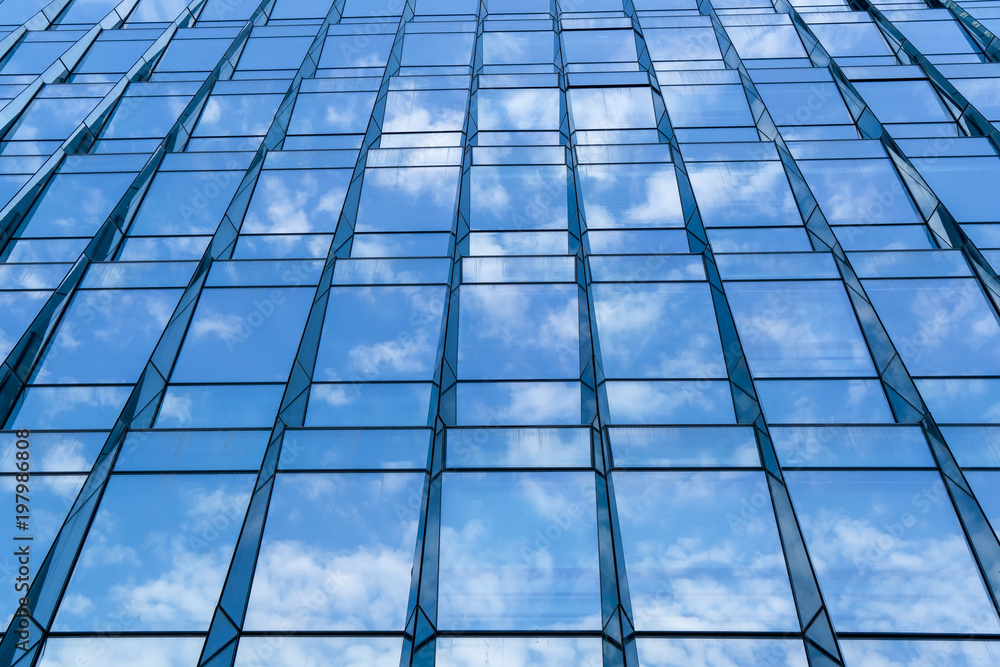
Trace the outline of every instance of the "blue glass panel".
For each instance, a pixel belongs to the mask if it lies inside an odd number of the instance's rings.
[[[707,626],[715,630],[759,630],[785,631],[797,629],[797,618],[764,473],[753,472],[614,472],[613,477],[636,631],[697,630]],[[739,512],[733,511],[749,501],[751,510]]]
[[[786,481],[836,629],[861,632],[952,632],[961,633],[996,632],[1000,626],[940,476],[935,472],[787,472]]]
[[[351,170],[338,169],[334,170],[283,170],[265,171],[261,175],[248,208],[241,233],[270,233],[279,234],[321,232],[334,232],[339,218],[351,176]]]
[[[317,383],[312,386],[305,426],[428,426],[432,385],[420,383],[375,383],[337,384]]]
[[[356,226],[357,232],[394,231],[450,231],[455,217],[460,170],[450,167],[371,168],[366,171]],[[400,216],[399,211],[406,211],[408,215]]]
[[[460,291],[458,373],[462,379],[561,379],[578,378],[580,373],[579,348],[579,308],[576,287],[567,285],[536,286],[489,285],[465,285]]]
[[[906,280],[865,280],[865,289],[910,373],[915,376],[1000,375],[1000,323],[978,284],[973,279],[910,279]]]
[[[684,220],[676,179],[672,166],[641,164],[637,165],[584,165],[579,167],[579,174],[583,196],[583,206],[587,229],[599,229],[637,227],[682,227]]]
[[[893,423],[893,416],[878,380],[761,380],[756,383],[757,393],[765,416],[771,424],[787,423],[791,424],[814,423]]]
[[[90,290],[77,293],[34,375],[34,382],[49,384],[124,383],[136,381],[162,332],[181,294],[181,290]]]
[[[606,418],[609,423],[618,424],[689,424],[734,423],[735,419],[730,389],[727,381],[609,381],[605,383],[610,413]]]
[[[291,626],[304,630],[402,630],[405,618],[423,475],[400,473],[377,474],[283,473],[276,476],[270,507],[247,610],[246,630],[275,631]],[[319,524],[329,526],[329,530],[316,531]]]
[[[130,609],[129,621],[131,630],[206,630],[224,580],[253,485],[254,475],[140,475],[115,477],[110,480],[59,609],[53,628],[61,630],[106,630],[121,622],[120,609]],[[169,512],[157,511],[163,507],[172,508]]]
[[[800,225],[801,221],[784,170],[779,162],[734,162],[730,163],[696,163],[688,166],[689,175],[704,223],[708,227],[743,226]]]
[[[595,485],[592,473],[449,473],[444,476],[442,488],[439,599],[438,625],[441,629],[484,630],[600,629],[601,623],[600,584],[598,559]]]
[[[824,281],[804,282],[734,282],[725,284],[730,305],[751,370],[758,377],[814,377],[875,376],[875,370],[843,284]]]
[[[439,352],[439,336],[442,328],[446,288],[442,287],[339,287],[331,290],[324,327],[317,357],[314,377],[320,381],[360,381],[367,382],[391,380],[432,380]]]
[[[709,286],[703,284],[599,284],[592,287],[596,316],[596,332],[599,343],[600,361],[607,378],[725,378],[727,374],[721,346]]]
[[[473,166],[471,172],[471,198],[470,227],[474,229],[497,230],[541,229],[565,229],[567,225],[568,173],[567,168],[560,166]]]
[[[109,174],[57,174],[28,218],[27,223],[21,233],[21,237],[52,237],[91,236],[98,230],[133,180],[134,175],[126,173]]]

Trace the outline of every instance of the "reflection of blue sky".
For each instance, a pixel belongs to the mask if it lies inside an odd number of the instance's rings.
[[[781,125],[814,124],[851,124],[852,120],[834,82],[813,82],[808,84],[801,83],[762,84],[756,87],[762,97],[775,123]]]
[[[732,311],[751,370],[756,377],[814,377],[875,376],[875,370],[858,324],[843,286],[840,282],[733,282],[725,284]]]
[[[939,423],[1000,423],[1000,380],[994,378],[972,379],[919,379],[915,381],[921,396]]]
[[[77,293],[34,375],[34,381],[39,383],[64,384],[102,382],[130,383],[136,381],[171,315],[182,290],[88,290]]]
[[[405,618],[423,478],[420,474],[391,473],[387,474],[282,474],[276,478],[247,611],[246,630],[283,630],[290,627],[303,630],[402,630]]]
[[[441,329],[446,291],[445,286],[435,287],[416,286],[412,287],[339,287],[331,290],[326,319],[319,347],[314,377],[323,380],[367,381],[386,380],[431,380],[438,356],[438,341]]]
[[[365,48],[359,48],[357,44],[358,36],[333,35],[327,36],[319,63],[319,68],[362,67],[384,67],[391,51],[395,35],[391,34],[364,35],[365,43]]]
[[[485,64],[546,63],[553,63],[555,54],[555,34],[550,31],[524,32],[506,32],[486,31],[483,36],[483,60]]]
[[[634,378],[645,377],[668,378],[723,378],[727,375],[708,283],[602,284],[592,286],[597,322],[597,330],[602,366],[608,378]]]
[[[264,171],[261,175],[247,210],[241,233],[257,233],[280,234],[318,232],[333,232],[338,220],[351,177],[351,171],[344,169],[326,170],[286,170]]]
[[[865,280],[865,289],[910,373],[915,376],[938,375],[1000,375],[1000,322],[974,279],[910,279],[905,280]]]
[[[359,232],[386,231],[450,231],[453,225],[457,201],[460,169],[455,167],[405,167],[401,168],[375,168],[366,170],[355,230]],[[400,211],[405,211],[406,215],[400,217]]]
[[[605,383],[610,413],[606,418],[608,422],[618,424],[688,424],[735,423],[735,416],[729,383],[725,381],[702,380],[698,381],[609,381]]]
[[[838,631],[887,632],[996,633],[1000,626],[943,484],[937,472],[786,472],[786,479],[831,616]]]
[[[500,428],[478,429],[454,428],[447,431],[447,467],[590,467],[592,447],[589,430],[582,428],[542,428],[530,429]]]
[[[704,223],[709,226],[801,225],[801,220],[788,181],[780,162],[695,163],[688,166],[688,172]]]
[[[320,134],[363,133],[367,128],[377,92],[338,92],[334,93],[300,94],[296,99],[295,105],[288,129],[288,134]]]
[[[100,227],[131,183],[134,177],[130,172],[110,174],[56,174],[28,217],[28,221],[21,233],[21,237],[49,237],[92,236]]]
[[[799,39],[795,26],[787,25],[727,26],[725,30],[730,39],[742,58],[803,58],[807,55]]]
[[[671,27],[667,29],[644,29],[643,34],[648,52],[652,61],[675,60],[700,60],[721,59],[722,55],[719,48],[714,29],[710,27]]]
[[[314,293],[312,288],[247,288],[225,289],[206,289],[202,294],[174,369],[172,380],[176,382],[209,381],[217,382],[236,381],[285,381],[288,377]]]
[[[468,103],[468,92],[464,90],[437,90],[425,91],[397,90],[388,92],[386,99],[384,121],[382,127],[382,132],[432,132],[459,131],[463,129]]]
[[[566,30],[561,33],[565,51],[564,55],[567,63],[582,63],[635,62],[637,57],[636,50],[635,34],[633,30]]]
[[[613,129],[651,128],[656,126],[656,122],[650,89],[641,87],[632,88],[571,88],[568,94],[572,112],[573,126],[575,130],[584,129],[608,130]]]
[[[567,168],[562,166],[473,166],[471,170],[471,197],[470,228],[475,229],[499,230],[538,229],[565,229],[567,225]]]
[[[531,255],[561,255],[568,253],[568,234],[564,232],[508,232],[486,233],[481,232],[470,234],[470,256]]]
[[[492,667],[546,667],[552,665],[573,665],[577,667],[599,667],[603,664],[601,640],[594,637],[581,638],[559,637],[534,638],[528,637],[497,637],[467,638],[448,637],[438,639],[436,644],[435,663],[438,667],[481,667],[486,664]]]
[[[281,101],[283,96],[279,94],[257,94],[229,95],[215,94],[208,98],[198,123],[195,127],[192,136],[198,137],[213,136],[233,136],[264,135],[269,127]]]
[[[826,23],[806,20],[811,29],[832,57],[853,56],[863,56],[892,55],[879,30],[870,19],[861,23]]]
[[[399,667],[402,644],[401,638],[385,637],[300,637],[276,636],[272,637],[241,637],[234,667],[259,667],[264,664],[274,667],[318,667],[322,665],[336,665],[340,667]]]
[[[7,140],[65,140],[95,106],[100,99],[94,98],[41,98],[33,100],[24,111],[14,127],[3,139]]]
[[[951,214],[960,222],[994,221],[997,207],[1000,202],[1000,192],[995,186],[1000,175],[1000,161],[995,157],[963,157],[955,158],[935,156],[931,158],[915,158],[911,161]]]
[[[919,223],[920,219],[915,208],[888,159],[856,159],[852,160],[802,160],[798,164],[821,208],[831,224],[852,224]]]
[[[936,665],[948,665],[952,667],[977,667],[981,665],[1000,664],[1000,643],[993,641],[930,640],[841,640],[840,646],[844,656],[846,667],[920,667]]]
[[[854,85],[877,118],[883,123],[904,122],[949,122],[954,120],[931,85],[928,80],[894,80],[877,82],[863,81],[855,82]]]
[[[35,316],[44,304],[50,293],[41,291],[8,291],[0,292],[0,309],[5,314],[0,323],[0,357],[5,358],[14,347]]]
[[[140,0],[135,9],[129,16],[129,21],[138,23],[147,22],[162,22],[173,21],[187,5],[186,0]]]
[[[317,383],[312,386],[305,426],[426,426],[431,418],[429,414],[433,386],[429,383],[365,383],[343,384]]]
[[[759,380],[755,384],[762,410],[770,423],[893,423],[893,417],[881,386],[878,380]]]
[[[545,379],[578,378],[580,374],[579,339],[579,308],[576,285],[525,286],[503,285],[467,285],[462,287],[460,296],[458,376],[465,379]]]
[[[126,96],[118,106],[101,136],[103,138],[128,138],[163,137],[171,128],[189,102],[189,96],[157,96],[145,97],[137,96]]]
[[[404,35],[401,62],[401,66],[449,66],[468,65],[472,62],[474,44],[476,36],[471,32],[413,32],[409,31]]]
[[[320,259],[327,257],[332,239],[332,234],[325,234],[294,235],[286,234],[269,236],[265,235],[253,235],[241,234],[233,254],[233,259],[315,258]]]
[[[129,230],[132,235],[207,234],[215,232],[241,181],[241,172],[229,171],[183,171],[179,172],[160,172],[153,179]]]
[[[442,629],[468,630],[599,629],[601,625],[600,586],[594,477],[589,473],[451,473],[444,476],[442,490],[438,626]]]
[[[478,92],[478,108],[477,125],[479,130],[558,130],[560,121],[559,89],[553,88],[520,89],[514,88],[483,89]]]
[[[639,473],[614,472],[616,498],[636,630],[693,630],[792,631],[799,627],[787,572],[763,473],[725,472],[667,473]],[[752,497],[753,516],[741,514],[741,505]]]
[[[665,86],[662,90],[672,127],[699,127],[750,126],[754,124],[742,85],[730,85]]]
[[[675,175],[672,166],[639,164],[641,165],[582,165],[579,169],[587,229],[601,229],[631,227],[681,227],[684,221]]]
[[[518,382],[496,383],[467,383],[459,383],[457,390],[457,424],[463,425],[579,425],[581,421],[581,388],[579,382]]]
[[[54,628],[66,630],[206,630],[223,583],[253,485],[253,475],[142,475],[111,478],[56,617]]]
[[[761,464],[752,426],[729,426],[725,427],[611,428],[607,432],[616,467],[720,467],[727,466],[756,467]]]
[[[795,640],[717,638],[695,639],[641,638],[636,641],[642,667],[744,667],[751,665],[762,667],[807,667],[808,663],[802,642]]]
[[[129,395],[129,387],[100,386],[96,387],[28,387],[19,408],[7,424],[8,428],[25,429],[35,429],[40,424],[52,429],[93,429],[108,428],[113,425]]]
[[[76,667],[82,664],[99,664],[103,667],[133,667],[138,664],[147,667],[186,667],[196,663],[205,641],[200,637],[108,637],[97,639],[90,637],[52,637],[46,641],[39,667]]]
[[[158,428],[169,428],[188,427],[194,428],[211,427],[271,427],[284,389],[283,384],[262,385],[168,386],[154,426]]]
[[[13,518],[5,522],[1,536],[11,548],[6,550],[0,562],[0,600],[6,613],[0,619],[5,624],[9,623],[17,606],[20,595],[14,588],[18,574],[18,557],[14,555],[15,548],[27,542],[14,542],[15,537],[31,536],[30,549],[32,562],[40,565],[55,538],[85,479],[82,475],[32,475],[30,486],[30,533],[16,530]],[[17,483],[14,475],[5,475],[0,480],[0,491],[13,505]],[[66,437],[62,448],[67,457],[75,456],[81,462],[78,452],[83,450],[83,443],[71,437]],[[32,448],[41,434],[32,433]],[[32,460],[33,472],[41,469],[36,460]],[[88,460],[82,470],[89,470],[90,464]],[[13,446],[14,440],[12,433],[8,438]]]

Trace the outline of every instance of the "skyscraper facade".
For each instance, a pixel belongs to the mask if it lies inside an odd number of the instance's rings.
[[[0,0],[0,386],[2,667],[640,667],[986,667],[1000,658],[1000,280],[1000,3],[991,0],[272,0]]]

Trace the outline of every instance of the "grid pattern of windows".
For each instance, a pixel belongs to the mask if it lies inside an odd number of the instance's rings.
[[[0,487],[4,488],[0,559],[3,667],[230,667],[326,665],[341,667],[847,667],[1000,665],[1000,46],[998,0],[438,0],[0,0]],[[30,479],[30,529],[17,528],[13,499]],[[14,551],[30,537],[30,566]]]

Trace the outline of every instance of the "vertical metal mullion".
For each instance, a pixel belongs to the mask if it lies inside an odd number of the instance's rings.
[[[661,141],[669,144],[677,174],[691,252],[702,256],[711,290],[738,423],[752,425],[763,464],[777,526],[785,556],[786,565],[808,660],[812,667],[838,667],[845,664],[797,518],[792,510],[790,498],[749,369],[711,246],[700,215],[677,138],[673,131],[655,72],[644,48],[641,23],[629,0],[625,0],[645,57],[642,63],[653,83],[661,115],[659,121]],[[710,18],[717,35],[729,41],[709,0],[700,0],[699,11]],[[724,52],[727,67],[739,69],[745,87],[749,79],[730,42]],[[802,201],[795,199],[806,221],[821,215],[815,201]],[[759,109],[752,109],[761,134],[773,125],[768,115],[764,121]]]

